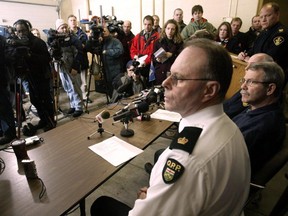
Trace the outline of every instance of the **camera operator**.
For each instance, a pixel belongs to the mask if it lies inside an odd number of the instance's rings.
[[[109,31],[108,27],[104,27],[103,30],[103,38],[102,55],[102,59],[105,73],[104,75],[106,79],[106,81],[108,85],[108,94],[111,99],[112,95],[114,87],[113,87],[117,81],[115,78],[121,73],[122,69],[122,59],[121,59],[123,52],[123,47],[120,41],[112,36]]]
[[[81,83],[80,73],[81,71],[81,67],[83,60],[83,50],[81,41],[73,34],[69,34],[68,28],[68,24],[62,19],[56,19],[56,30],[57,32],[50,40],[52,55],[53,57],[53,52],[55,52],[56,56],[61,59],[59,75],[62,83],[62,85],[68,96],[70,103],[70,108],[66,114],[72,114],[73,117],[79,117],[83,112],[82,93],[80,89]],[[53,44],[60,44],[60,47],[53,46]],[[63,35],[65,36],[63,39]]]
[[[139,72],[138,69],[138,62],[134,60],[131,60],[127,62],[126,67],[126,71],[118,80],[116,84],[115,82],[115,88],[113,91],[113,93],[111,101],[113,103],[117,102],[122,96],[127,97],[140,93],[141,91],[145,89],[145,84],[143,78]]]
[[[7,69],[5,66],[5,58],[4,54],[6,43],[5,45],[6,38],[0,36],[0,127],[3,132],[3,136],[0,140],[0,145],[4,145],[10,143],[12,140],[16,138],[16,132],[14,120],[14,115],[10,99],[10,94],[8,90],[9,76]]]
[[[57,126],[54,120],[53,100],[50,91],[50,87],[51,73],[49,63],[51,59],[45,42],[39,38],[34,36],[30,31],[32,27],[31,23],[26,20],[20,19],[15,22],[14,26],[16,33],[17,38],[12,39],[9,44],[10,48],[6,53],[11,64],[14,67],[15,73],[18,78],[25,79],[28,81],[30,94],[30,100],[32,104],[36,107],[40,120],[37,125],[32,128],[30,128],[32,132],[28,134],[31,135],[37,131],[35,130],[43,128],[45,132]],[[24,135],[26,135],[24,132],[24,127],[23,130]]]

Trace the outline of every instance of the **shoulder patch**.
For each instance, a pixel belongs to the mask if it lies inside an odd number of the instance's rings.
[[[278,36],[274,38],[273,41],[276,46],[278,46],[284,42],[284,38],[282,36]]]
[[[182,175],[184,173],[185,167],[180,163],[176,160],[171,158],[168,158],[165,165],[163,169],[162,175],[163,181],[167,184],[171,184],[177,181]]]
[[[202,129],[197,127],[185,127],[173,140],[169,148],[172,149],[180,149],[185,151],[191,154],[198,139],[202,131]]]

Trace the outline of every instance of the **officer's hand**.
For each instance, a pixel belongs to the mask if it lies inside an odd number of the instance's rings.
[[[140,199],[145,199],[147,195],[147,191],[148,187],[145,187],[141,188],[139,192],[137,194],[137,198]]]

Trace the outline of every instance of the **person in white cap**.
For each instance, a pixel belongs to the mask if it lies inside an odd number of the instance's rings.
[[[79,117],[83,112],[82,92],[80,88],[81,84],[80,71],[81,73],[81,65],[83,61],[83,50],[81,42],[75,35],[69,33],[67,23],[62,19],[56,19],[56,31],[61,34],[67,34],[64,40],[59,39],[61,48],[61,58],[60,69],[59,73],[63,88],[67,93],[70,103],[70,108],[66,114],[72,114],[73,117]]]

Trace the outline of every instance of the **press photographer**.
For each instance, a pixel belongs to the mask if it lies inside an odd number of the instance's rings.
[[[52,37],[48,35],[48,43],[52,50],[52,54],[60,59],[59,66],[54,69],[58,70],[62,85],[64,89],[68,96],[70,104],[70,108],[66,113],[75,117],[79,117],[83,112],[82,92],[80,88],[81,82],[80,74],[81,70],[81,66],[83,63],[83,49],[81,41],[73,34],[68,31],[68,24],[62,19],[57,19],[55,24],[56,30]]]
[[[112,98],[111,100],[113,104],[123,97],[128,97],[139,93],[143,90],[145,89],[145,83],[142,76],[141,75],[139,69],[139,64],[140,63],[135,60],[131,60],[127,62],[126,67],[126,71],[122,76],[118,78],[117,82],[115,85],[115,89],[114,89]]]
[[[51,59],[45,42],[39,38],[34,36],[30,31],[32,27],[31,22],[21,19],[14,23],[15,33],[16,37],[12,41],[8,42],[8,48],[6,54],[7,60],[14,70],[17,76],[25,76],[25,79],[28,81],[30,94],[30,102],[36,107],[40,120],[36,127],[31,124],[31,128],[23,128],[23,134],[27,130],[29,135],[36,133],[36,130],[42,128],[46,131],[55,127],[53,105],[53,101],[50,92],[50,85],[51,73],[49,63]]]

